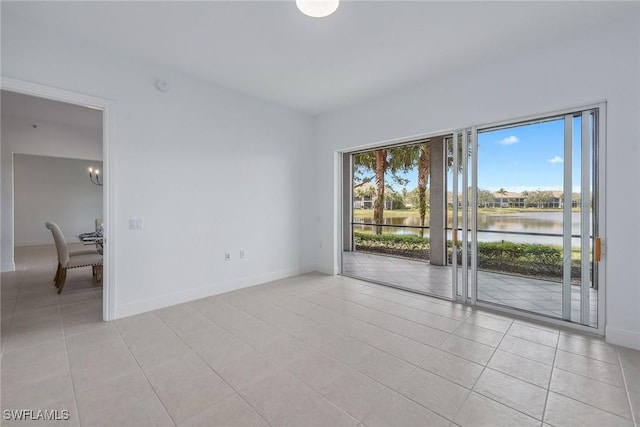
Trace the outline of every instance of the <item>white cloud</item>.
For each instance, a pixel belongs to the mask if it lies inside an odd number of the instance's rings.
[[[548,160],[550,163],[554,164],[558,163],[562,163],[563,161],[563,159],[561,157],[557,156],[554,157]]]
[[[501,140],[500,143],[500,144],[505,145],[510,145],[519,142],[519,139],[515,136],[512,135]]]

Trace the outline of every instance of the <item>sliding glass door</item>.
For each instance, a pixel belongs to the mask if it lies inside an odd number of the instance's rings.
[[[493,125],[467,128],[402,144],[346,154],[343,158],[343,233],[342,274],[474,305],[554,319],[602,330],[602,295],[599,224],[603,213],[599,208],[602,184],[599,180],[604,160],[599,148],[604,136],[603,124],[604,104],[593,107]]]
[[[473,148],[477,168],[472,190],[476,217],[473,245],[475,296],[478,303],[519,310],[593,327],[598,327],[598,262],[600,258],[600,244],[598,224],[598,172],[599,108],[593,108],[538,119],[483,128],[477,131],[477,144]]]
[[[447,139],[448,167],[448,192],[451,196],[448,206],[447,218],[450,218],[450,239],[447,243],[450,264],[452,268],[452,299],[467,303],[473,303],[475,300],[472,285],[472,229],[471,225],[475,219],[476,212],[472,208],[473,192],[469,190],[472,181],[473,161],[472,151],[474,134],[471,129],[456,130],[451,138]]]

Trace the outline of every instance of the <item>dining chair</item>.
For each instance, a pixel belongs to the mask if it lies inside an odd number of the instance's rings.
[[[71,253],[68,248],[66,241],[60,228],[57,224],[47,221],[46,226],[52,233],[57,250],[59,263],[56,275],[55,282],[59,294],[61,293],[66,281],[67,270],[73,268],[90,267],[95,267],[95,275],[98,282],[102,280],[103,261],[103,257],[95,251],[81,253],[77,252]]]
[[[93,249],[81,249],[79,250],[69,250],[69,255],[72,256],[101,253],[99,250]],[[58,264],[56,273],[53,280],[54,284],[56,284],[61,271],[60,254],[56,244],[56,251],[58,254]],[[51,231],[51,222],[48,222],[45,224],[47,229]],[[93,267],[93,275],[96,276],[96,269],[97,268]]]

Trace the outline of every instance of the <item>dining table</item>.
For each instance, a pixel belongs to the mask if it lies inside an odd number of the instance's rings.
[[[104,237],[102,233],[98,232],[88,232],[86,233],[82,233],[78,235],[79,240],[85,245],[95,245],[99,246],[98,252],[102,252],[104,241]]]

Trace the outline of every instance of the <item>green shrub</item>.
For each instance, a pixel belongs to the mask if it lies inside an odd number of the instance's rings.
[[[429,239],[413,235],[374,234],[363,233],[359,232],[354,232],[354,240],[356,249],[359,250],[369,251],[413,258],[424,258],[429,247]],[[425,254],[421,254],[423,251]]]
[[[500,260],[505,261],[517,261],[538,263],[550,265],[562,265],[562,251],[557,247],[539,244],[516,243],[508,242],[480,242],[478,245],[478,255],[480,259],[494,261]]]
[[[384,234],[373,234],[358,232],[354,232],[354,240],[365,242],[365,241],[380,242],[385,242],[393,244],[429,244],[429,238],[423,238],[419,236],[413,235],[406,235]]]

